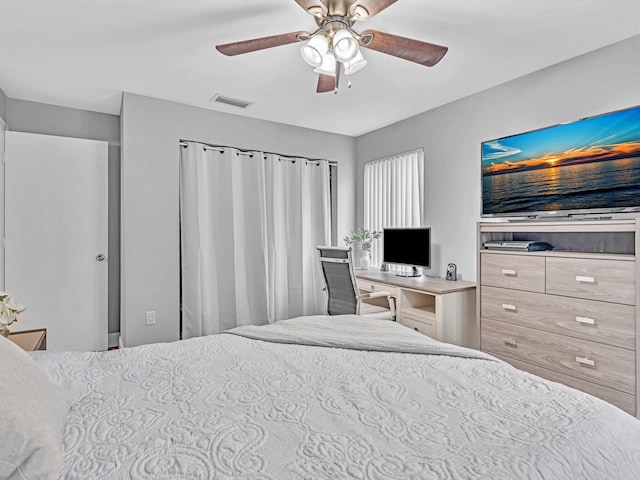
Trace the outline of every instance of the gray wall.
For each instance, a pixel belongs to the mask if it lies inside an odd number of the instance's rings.
[[[630,39],[531,74],[370,133],[356,139],[357,170],[356,175],[356,218],[358,226],[363,224],[363,170],[364,162],[421,147],[425,149],[425,224],[432,227],[433,242],[432,275],[444,276],[447,263],[456,263],[463,278],[474,281],[476,277],[476,222],[480,220],[480,145],[482,141],[539,128],[640,104],[640,89],[637,82],[640,77],[640,35]]]
[[[146,343],[176,340],[179,336],[179,164],[179,140],[190,140],[279,153],[337,160],[339,164],[339,187],[338,192],[340,207],[338,222],[339,239],[353,227],[355,209],[354,184],[355,139],[349,137],[238,116],[125,93],[123,98],[122,119],[122,212],[121,339],[126,347]],[[156,311],[156,325],[146,326],[145,311]]]
[[[7,124],[7,102],[8,100],[2,89],[0,87],[0,118],[2,118]]]
[[[109,333],[117,333],[120,329],[120,199],[120,120],[119,116],[8,98],[6,110],[7,114],[6,120],[11,130],[15,131],[108,141],[109,143],[108,167],[109,213],[109,252],[109,288],[108,303]]]

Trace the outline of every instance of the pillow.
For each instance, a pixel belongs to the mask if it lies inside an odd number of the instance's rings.
[[[62,389],[51,381],[26,352],[4,337],[0,335],[0,478],[11,480],[39,480],[58,479],[62,452],[62,440],[66,415],[68,408]]]

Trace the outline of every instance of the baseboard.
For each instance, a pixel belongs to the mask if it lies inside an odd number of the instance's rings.
[[[108,347],[111,348],[115,347],[119,347],[120,332],[115,332],[117,333],[109,333],[108,336]]]

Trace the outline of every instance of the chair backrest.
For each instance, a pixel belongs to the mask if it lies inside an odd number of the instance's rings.
[[[353,266],[351,252],[351,248],[323,246],[318,246],[319,258],[328,296],[327,311],[329,315],[354,314],[359,313],[358,292]]]

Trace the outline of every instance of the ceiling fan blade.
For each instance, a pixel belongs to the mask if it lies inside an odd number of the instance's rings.
[[[216,46],[216,49],[220,52],[228,56],[232,56],[260,50],[303,41],[309,34],[308,32],[301,31],[259,38],[226,44]],[[303,37],[302,41],[299,37]]]
[[[325,93],[330,92],[335,90],[336,86],[336,77],[330,75],[320,74],[318,80],[317,93]]]
[[[398,0],[358,0],[352,4],[350,11],[356,20],[365,20],[368,18],[372,17],[396,2]],[[364,8],[367,12],[366,16],[362,11],[363,10],[356,8],[360,6]]]
[[[306,11],[312,15],[316,16],[318,15],[322,16],[326,15],[328,10],[325,4],[319,0],[293,0],[298,4]]]
[[[361,33],[361,45],[366,48],[370,49],[427,66],[432,66],[439,62],[449,49],[447,47],[394,35],[373,30],[367,30]]]

